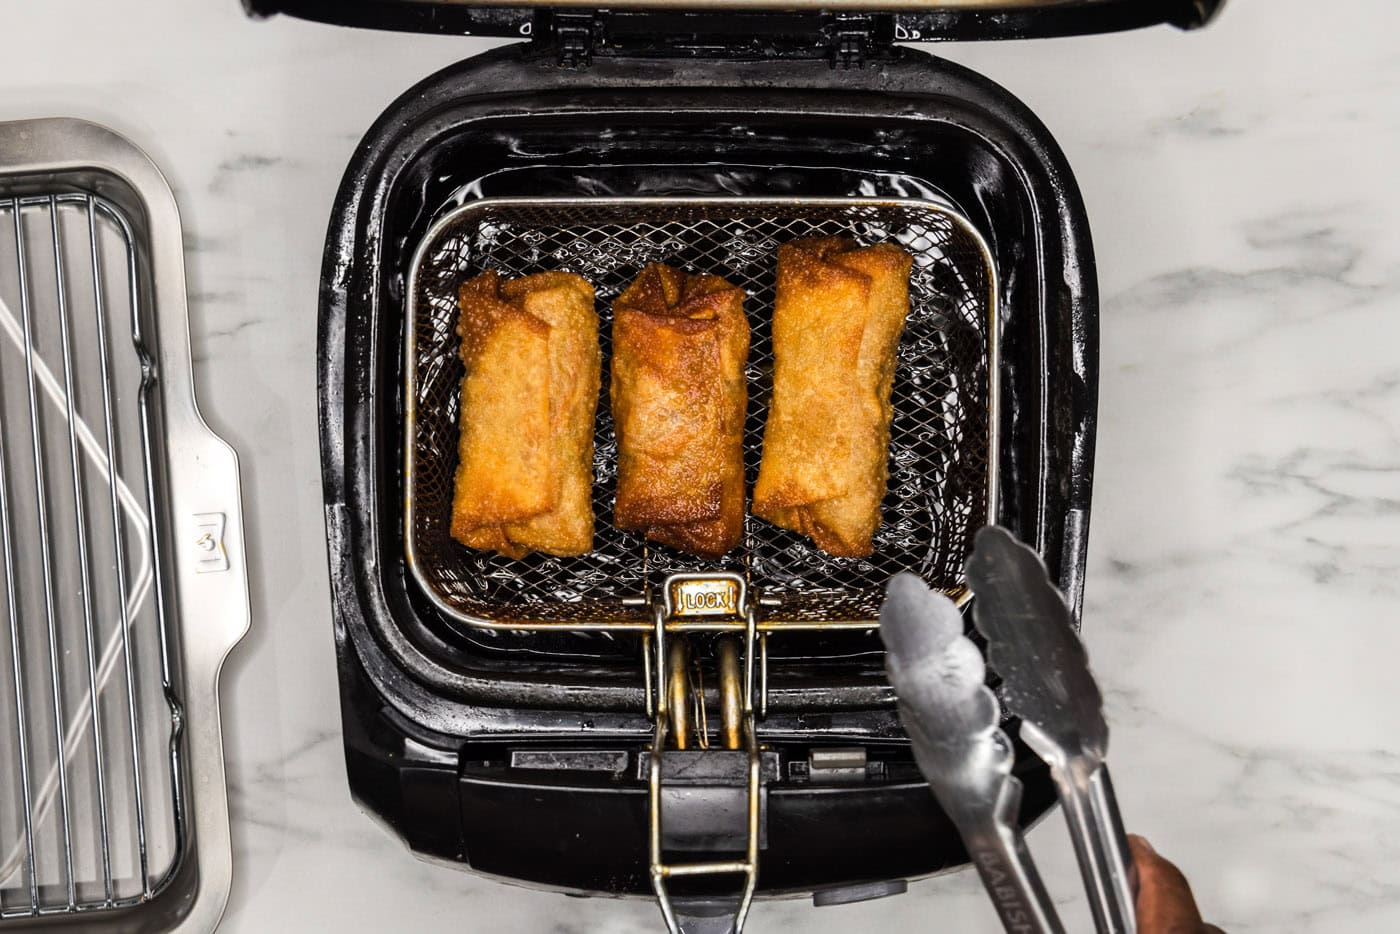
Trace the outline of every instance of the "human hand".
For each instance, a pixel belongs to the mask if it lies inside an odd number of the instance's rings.
[[[1137,923],[1140,934],[1225,934],[1220,928],[1203,922],[1186,878],[1175,865],[1158,854],[1144,837],[1129,834],[1128,841],[1136,869],[1138,882],[1136,898]]]

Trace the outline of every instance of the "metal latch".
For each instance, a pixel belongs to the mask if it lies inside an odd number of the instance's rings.
[[[764,832],[763,797],[765,780],[777,777],[777,757],[763,754],[757,741],[755,722],[755,687],[766,688],[766,677],[760,683],[754,670],[761,654],[755,601],[750,600],[745,580],[738,574],[674,574],[664,582],[661,600],[653,603],[654,626],[644,650],[647,672],[647,708],[654,720],[654,732],[647,759],[650,878],[669,933],[678,934],[681,930],[669,883],[676,877],[733,874],[745,880],[734,914],[733,933],[741,934],[756,888]],[[719,733],[723,750],[704,749],[708,741],[702,691],[691,692],[689,648],[684,633],[688,630],[735,627],[742,620],[742,642],[734,634],[721,637],[716,646],[721,722]],[[704,801],[708,813],[722,815],[728,827],[673,826],[679,803],[687,799]],[[743,850],[743,858],[666,862],[666,850],[706,851]],[[702,749],[689,750],[692,731]]]

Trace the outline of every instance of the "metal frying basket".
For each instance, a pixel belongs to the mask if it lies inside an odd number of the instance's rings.
[[[741,574],[763,610],[760,630],[874,626],[884,583],[896,570],[911,570],[957,598],[966,594],[962,571],[975,531],[994,515],[997,472],[997,285],[990,250],[971,223],[945,205],[917,199],[638,198],[481,199],[453,210],[432,227],[415,253],[407,284],[405,464],[405,536],[408,562],[418,583],[442,612],[471,627],[652,630],[651,605],[671,574],[729,572]],[[757,473],[773,378],[772,314],[777,246],[794,239],[834,235],[849,236],[861,243],[894,242],[912,253],[911,310],[900,345],[893,395],[889,485],[871,558],[833,558],[796,534],[749,515],[741,547],[722,560],[702,560],[649,542],[610,524],[616,489],[616,440],[607,397],[612,302],[647,262],[659,261],[722,276],[748,293],[745,307],[751,327],[745,448],[746,480],[751,488]],[[572,559],[533,553],[520,561],[464,547],[449,532],[463,368],[457,351],[457,287],[461,281],[490,268],[510,278],[555,268],[580,274],[594,284],[598,296],[604,371],[595,427],[593,507],[599,522],[592,552]]]

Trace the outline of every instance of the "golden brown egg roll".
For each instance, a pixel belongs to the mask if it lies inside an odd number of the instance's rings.
[[[849,239],[834,237],[794,241],[779,247],[773,330],[775,366],[772,400],[764,435],[760,470],[754,493],[753,512],[758,516],[811,538],[818,547],[835,556],[856,557],[872,554],[872,538],[881,521],[880,504],[887,486],[891,395],[898,343],[909,309],[909,278],[913,257],[892,243],[860,247]]]
[[[594,417],[598,398],[601,365],[593,286],[571,273],[545,272],[510,281],[489,271],[460,285],[459,293],[460,354],[466,369],[462,389],[458,468],[456,473],[451,533],[461,544],[520,558],[535,550],[561,556],[581,555],[592,548],[594,521],[591,498]]]
[[[744,370],[749,348],[749,328],[743,310],[744,292],[717,276],[690,274],[662,264],[649,264],[614,303],[611,403],[618,440],[618,482],[614,521],[620,528],[641,530],[647,538],[703,557],[720,556],[739,544],[744,521],[743,428],[747,398]]]

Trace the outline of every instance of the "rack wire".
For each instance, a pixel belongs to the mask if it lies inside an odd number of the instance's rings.
[[[151,900],[177,866],[185,844],[177,696],[155,509],[158,498],[156,379],[137,239],[119,206],[94,194],[66,191],[0,199],[0,620],[0,679],[11,682],[0,694],[0,918],[7,920],[123,907]]]

